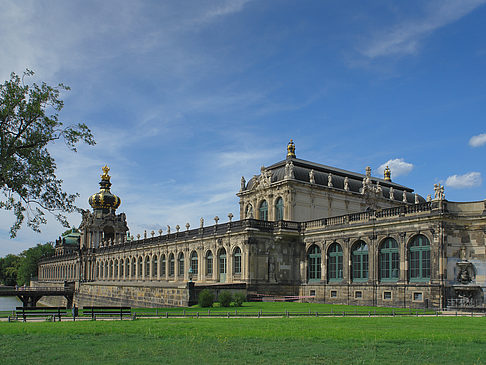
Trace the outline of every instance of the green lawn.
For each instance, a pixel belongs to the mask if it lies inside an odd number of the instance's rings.
[[[334,317],[272,318],[260,319],[194,318],[146,319],[119,321],[43,322],[14,323],[0,322],[0,354],[2,364],[47,363],[77,364],[154,363],[183,363],[216,364],[247,363],[257,364],[320,363],[463,363],[470,364],[486,362],[486,317],[415,317]]]

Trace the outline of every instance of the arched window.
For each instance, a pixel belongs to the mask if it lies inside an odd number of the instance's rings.
[[[309,250],[307,255],[308,273],[308,280],[309,282],[321,280],[321,252],[320,248],[316,245],[312,245]]]
[[[398,243],[394,239],[389,237],[384,240],[380,247],[379,254],[379,275],[380,281],[385,282],[394,282],[398,281],[399,277],[399,250]]]
[[[253,208],[251,204],[248,204],[247,208],[246,209],[245,217],[246,219],[250,218],[254,218],[253,215]]]
[[[343,277],[343,252],[341,247],[338,243],[334,242],[328,249],[328,281],[333,282],[342,281]]]
[[[192,271],[192,275],[196,276],[197,278],[198,270],[198,258],[197,253],[196,251],[192,251],[190,257],[190,267]]]
[[[430,281],[430,244],[428,239],[423,235],[416,235],[411,241],[409,245],[409,275],[410,281]]]
[[[131,274],[131,279],[134,280],[136,279],[136,258],[132,258],[132,266],[130,276]]]
[[[284,218],[284,205],[283,200],[280,196],[276,201],[275,208],[275,220],[278,221],[283,220]]]
[[[120,279],[124,279],[124,260],[120,260]]]
[[[147,256],[145,258],[145,279],[149,279],[150,275],[150,258],[151,257]]]
[[[104,274],[104,278],[107,279],[109,275],[108,266],[109,265],[108,261],[105,261],[105,267]]]
[[[115,260],[114,265],[114,270],[113,277],[114,279],[118,279],[118,270],[119,264],[118,260]]]
[[[211,275],[213,274],[213,256],[212,251],[208,250],[206,254],[206,275],[210,276]]]
[[[234,248],[233,259],[234,260],[233,265],[234,273],[237,274],[241,274],[242,269],[241,268],[241,249],[238,247]]]
[[[161,277],[165,277],[166,273],[166,258],[165,254],[162,254],[161,259],[161,264],[160,275]]]
[[[174,255],[172,252],[169,256],[169,276],[173,277],[175,273],[175,260]]]
[[[184,277],[184,254],[181,252],[178,257],[178,276],[183,277]]]
[[[142,279],[143,269],[143,261],[142,257],[139,257],[138,264],[137,279],[140,280]]]
[[[352,277],[354,282],[363,282],[368,280],[368,270],[369,264],[368,247],[365,242],[360,240],[355,243],[352,250],[352,261],[353,275]]]
[[[153,255],[152,260],[152,279],[156,279],[157,277],[157,270],[158,266],[157,255]]]
[[[259,209],[259,219],[265,221],[269,220],[268,219],[268,204],[265,199],[264,201],[261,202]]]

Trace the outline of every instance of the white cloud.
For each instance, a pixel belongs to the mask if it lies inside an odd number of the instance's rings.
[[[486,144],[486,133],[484,133],[471,137],[471,139],[469,141],[469,145],[472,147],[479,147],[485,144]]]
[[[450,187],[461,189],[462,188],[468,188],[480,186],[482,184],[482,180],[480,172],[470,172],[463,175],[453,175],[448,177],[445,184]]]
[[[382,164],[378,169],[383,172],[387,165],[391,171],[392,176],[392,180],[394,177],[403,176],[409,174],[413,168],[414,167],[412,163],[405,162],[403,158],[399,158],[395,159],[391,159],[386,162]]]
[[[426,15],[420,19],[407,20],[397,25],[392,29],[388,29],[384,32],[376,37],[361,50],[361,53],[370,58],[400,54],[412,54],[416,52],[419,44],[422,39],[431,33],[440,28],[456,21],[467,15],[478,7],[486,3],[486,0],[450,0],[446,1],[437,1],[433,3],[435,5],[429,7]]]

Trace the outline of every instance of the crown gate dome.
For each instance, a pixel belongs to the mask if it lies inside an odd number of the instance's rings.
[[[107,212],[112,209],[115,210],[120,206],[121,202],[120,198],[110,192],[111,183],[110,180],[111,177],[108,174],[110,169],[105,165],[102,169],[103,173],[101,176],[100,187],[100,191],[89,198],[89,203],[94,210],[101,209],[105,212]]]

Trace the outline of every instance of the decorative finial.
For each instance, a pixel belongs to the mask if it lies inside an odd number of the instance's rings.
[[[185,226],[186,226],[186,230],[189,230],[190,226],[190,224],[188,221]]]
[[[215,216],[214,219],[216,226],[218,224],[219,218],[218,216]]]
[[[387,181],[391,181],[391,171],[387,165],[384,171],[384,180]]]
[[[108,173],[110,169],[106,164],[102,169],[103,173],[101,176],[102,181],[103,180],[110,181],[111,176],[108,175]]]
[[[233,215],[231,212],[228,214],[229,222],[231,222],[232,221]]]
[[[295,145],[292,139],[291,139],[287,146],[287,158],[296,158],[295,149]]]
[[[175,225],[177,226],[175,227],[177,232],[181,231],[180,230],[180,226],[179,225]]]
[[[163,230],[161,229],[158,230],[159,236],[163,235],[162,234]]]

